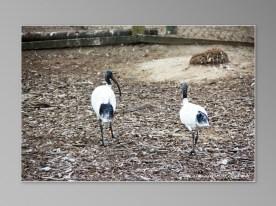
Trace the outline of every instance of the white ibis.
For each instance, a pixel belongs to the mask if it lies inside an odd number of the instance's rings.
[[[101,133],[102,141],[102,145],[105,146],[105,144],[103,134],[103,125],[105,124],[109,124],[109,128],[113,139],[114,137],[112,127],[112,122],[116,108],[116,98],[112,88],[111,79],[117,85],[119,92],[120,98],[121,96],[121,92],[120,87],[118,83],[114,77],[112,71],[108,70],[107,72],[106,70],[105,77],[106,85],[103,85],[96,87],[92,93],[91,98],[92,107],[96,115],[99,122]]]
[[[182,101],[182,107],[180,111],[180,119],[181,121],[190,132],[192,132],[193,146],[192,151],[191,149],[190,155],[195,154],[195,147],[197,143],[198,139],[198,130],[201,128],[210,126],[209,125],[209,120],[208,115],[205,109],[202,107],[198,105],[189,102],[187,96],[188,89],[188,85],[186,82],[182,82],[184,83],[181,83],[181,88],[183,100]]]

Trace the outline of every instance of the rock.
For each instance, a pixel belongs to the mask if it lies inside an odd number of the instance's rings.
[[[51,170],[51,168],[47,166],[39,169],[41,170],[39,171],[43,171],[47,172]]]
[[[224,159],[220,161],[221,164],[226,165],[228,163],[228,159]]]

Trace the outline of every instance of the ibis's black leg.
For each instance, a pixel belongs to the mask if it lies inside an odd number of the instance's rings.
[[[112,122],[110,122],[109,126],[112,137],[112,138],[116,138],[115,137],[113,133],[112,124]]]
[[[197,131],[196,131],[195,144],[196,145],[197,144],[199,132]]]
[[[100,119],[99,122],[101,133],[102,141],[102,145],[105,146],[103,132],[103,127],[102,122]]]
[[[192,135],[193,147],[190,153],[190,155],[194,155],[195,153],[195,143],[196,145],[195,141],[196,143],[195,136],[195,132],[192,131]]]

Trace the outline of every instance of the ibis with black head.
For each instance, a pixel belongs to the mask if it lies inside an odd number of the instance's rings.
[[[192,155],[196,154],[195,153],[195,149],[198,139],[198,133],[200,128],[209,127],[209,120],[207,112],[202,106],[196,104],[190,103],[187,97],[188,89],[188,85],[185,81],[181,83],[182,101],[182,106],[180,112],[179,111],[181,121],[185,126],[192,134],[193,147],[190,153]]]
[[[105,143],[103,133],[103,127],[104,125],[108,125],[113,139],[114,138],[115,138],[112,127],[112,122],[116,108],[116,97],[114,92],[112,89],[112,84],[111,79],[117,86],[119,91],[119,95],[121,98],[121,91],[120,87],[113,74],[111,70],[107,70],[105,74],[105,80],[106,84],[104,85],[99,86],[94,89],[91,96],[91,101],[92,107],[96,115],[99,122],[101,132],[102,144],[105,147]]]

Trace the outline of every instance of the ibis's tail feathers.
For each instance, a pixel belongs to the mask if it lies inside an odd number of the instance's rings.
[[[202,127],[206,126],[209,126],[209,119],[207,115],[207,114],[204,113],[200,111],[199,110],[196,116],[196,119],[198,123],[199,126],[204,126]]]
[[[105,104],[101,104],[100,109],[100,117],[103,122],[110,122],[112,119],[114,115],[114,110],[111,104],[109,103]]]

